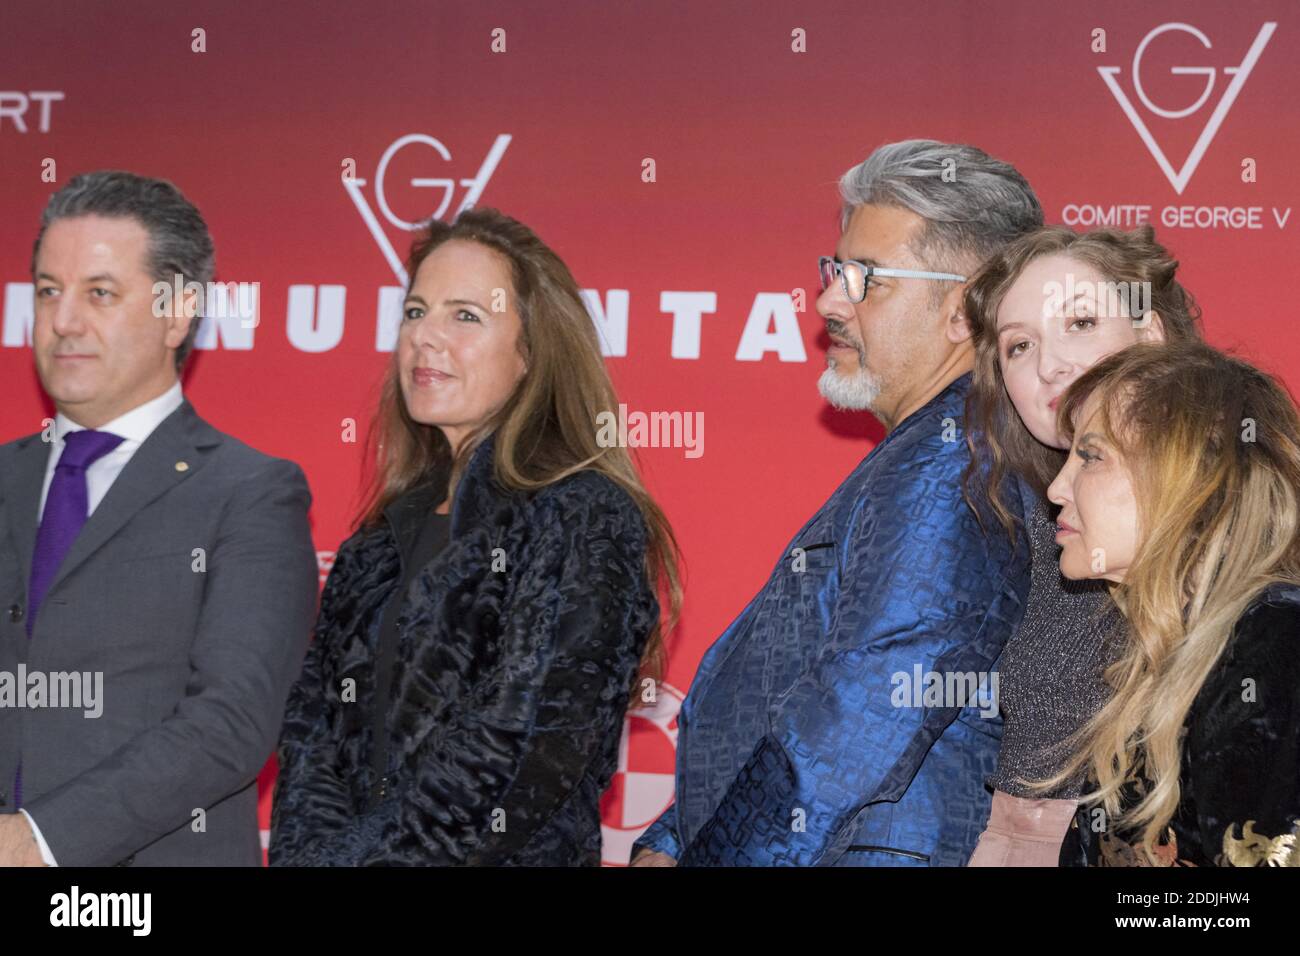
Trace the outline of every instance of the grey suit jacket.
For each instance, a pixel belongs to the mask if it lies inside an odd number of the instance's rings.
[[[23,808],[37,822],[59,865],[261,865],[256,777],[276,744],[288,691],[301,666],[316,606],[317,570],[308,521],[310,494],[303,472],[292,462],[269,457],[206,424],[186,401],[156,428],[129,461],[83,528],[46,593],[29,640],[25,620],[39,502],[50,445],[37,434],[0,446],[0,673],[31,674],[102,673],[102,714],[91,718],[86,707],[0,707],[0,812],[16,812],[13,783],[21,754]]]

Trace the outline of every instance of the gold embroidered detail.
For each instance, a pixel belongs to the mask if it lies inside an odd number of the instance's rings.
[[[1108,867],[1147,867],[1194,866],[1191,862],[1178,859],[1177,839],[1173,827],[1166,829],[1165,842],[1154,846],[1153,853],[1156,861],[1152,863],[1143,850],[1141,843],[1131,844],[1106,832],[1099,834],[1099,848],[1098,865]]]
[[[1232,823],[1225,829],[1223,837],[1223,853],[1216,862],[1220,865],[1254,867],[1262,865],[1278,867],[1300,867],[1300,849],[1297,845],[1297,831],[1270,838],[1254,832],[1254,820],[1249,820],[1243,825],[1240,840],[1233,835],[1238,824]]]

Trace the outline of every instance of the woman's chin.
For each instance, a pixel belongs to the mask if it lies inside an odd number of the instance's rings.
[[[1086,567],[1081,568],[1075,566],[1073,562],[1067,561],[1060,561],[1060,571],[1063,577],[1070,580],[1080,580],[1092,578],[1101,576]]]
[[[1030,434],[1039,444],[1054,450],[1068,452],[1072,444],[1062,436],[1056,428],[1054,422],[1050,425],[1036,420],[1032,422],[1020,413],[1021,420]]]

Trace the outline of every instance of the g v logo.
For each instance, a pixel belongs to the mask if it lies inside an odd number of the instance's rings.
[[[1181,195],[1276,28],[1276,22],[1265,22],[1239,66],[1223,68],[1223,72],[1233,77],[1206,123],[1181,169],[1175,171],[1143,120],[1116,79],[1121,70],[1119,66],[1103,66],[1096,69],[1177,193]],[[1215,84],[1215,69],[1211,67],[1174,66],[1169,71],[1176,75],[1205,75],[1205,85],[1198,99],[1190,105],[1180,110],[1163,108],[1153,103],[1143,87],[1141,79],[1141,65],[1149,45],[1156,37],[1169,32],[1183,32],[1195,37],[1205,49],[1212,49],[1212,43],[1202,31],[1188,24],[1176,22],[1161,25],[1149,32],[1136,49],[1132,64],[1133,88],[1142,104],[1153,113],[1166,119],[1181,119],[1198,111],[1210,97]]]
[[[437,189],[443,193],[440,205],[422,222],[412,222],[401,219],[391,209],[385,189],[388,167],[397,152],[409,146],[420,145],[432,149],[443,162],[451,162],[451,154],[439,140],[424,134],[415,133],[403,136],[393,142],[383,153],[376,170],[374,192],[379,211],[392,226],[409,231],[417,230],[431,219],[441,218],[452,202],[457,184],[467,189],[456,209],[456,215],[473,206],[484,190],[512,138],[508,133],[498,135],[475,176],[462,179],[423,177],[410,179],[410,186]],[[343,183],[368,228],[393,271],[400,286],[405,287],[409,282],[402,262],[362,191],[367,184],[365,180],[345,177]]]

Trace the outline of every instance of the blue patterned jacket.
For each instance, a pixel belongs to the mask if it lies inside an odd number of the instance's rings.
[[[987,536],[962,498],[960,477],[969,457],[961,422],[970,376],[964,375],[896,427],[875,447],[792,540],[765,585],[704,656],[679,716],[675,802],[636,843],[669,854],[682,865],[964,865],[987,819],[991,798],[983,781],[995,768],[1002,725],[983,699],[952,707],[953,698],[917,707],[916,676],[990,673],[1022,613],[1029,586],[1029,547],[1023,538],[1013,545],[1001,527],[986,517]]]

